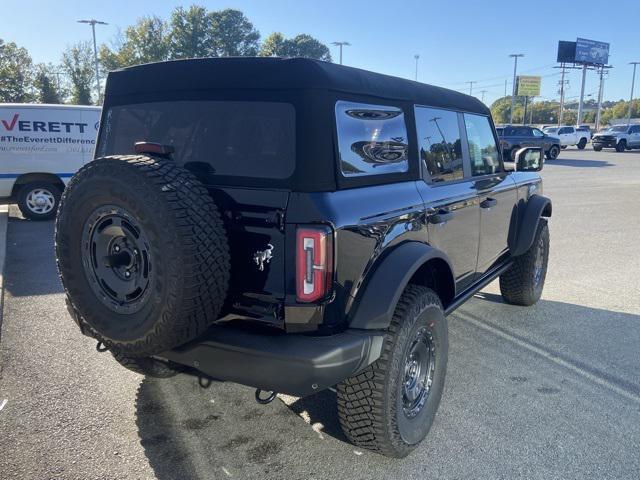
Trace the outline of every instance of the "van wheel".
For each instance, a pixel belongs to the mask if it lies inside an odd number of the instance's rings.
[[[62,198],[56,225],[56,253],[61,280],[82,329],[102,343],[110,350],[125,357],[148,357],[171,349],[196,337],[207,329],[218,317],[226,297],[230,274],[230,262],[226,232],[216,205],[206,189],[190,172],[171,161],[144,155],[101,157],[84,166],[70,181]]]
[[[61,191],[60,187],[49,183],[41,182],[34,182],[22,186],[19,191],[17,200],[19,209],[24,217],[33,220],[49,220],[55,217],[61,196]]]
[[[430,429],[440,402],[446,373],[448,349],[447,324],[440,300],[435,292],[423,286],[409,285],[401,296],[384,340],[383,350],[380,358],[361,372],[345,380],[337,386],[338,411],[341,426],[348,439],[355,445],[392,457],[403,457],[409,454],[425,437]]]

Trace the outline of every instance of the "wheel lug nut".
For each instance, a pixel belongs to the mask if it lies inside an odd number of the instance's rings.
[[[129,271],[125,271],[125,277],[130,277],[131,273]]]
[[[114,248],[114,249],[117,253],[120,249],[120,248],[117,244]]]

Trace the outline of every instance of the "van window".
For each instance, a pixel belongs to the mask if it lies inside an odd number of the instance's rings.
[[[292,104],[269,102],[215,101],[175,101],[133,104],[113,107],[108,110],[97,149],[99,156],[134,153],[135,142],[145,141],[171,145],[175,148],[174,158],[180,165],[191,164],[204,165],[212,174],[224,176],[237,176],[257,178],[286,179],[292,175],[295,165],[295,111]]]
[[[464,117],[471,164],[471,171],[473,176],[492,174],[500,171],[499,152],[488,117],[479,115],[465,113]]]
[[[453,111],[424,107],[416,107],[415,111],[420,157],[429,174],[431,183],[459,180],[463,178],[463,161],[460,130],[458,120],[458,113]]]
[[[407,131],[403,111],[396,107],[365,104],[342,101],[338,101],[335,106],[340,166],[343,175],[349,177],[395,173],[408,171],[408,144]]]

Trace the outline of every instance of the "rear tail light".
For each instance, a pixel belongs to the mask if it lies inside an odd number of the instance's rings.
[[[330,293],[333,273],[333,243],[332,230],[327,227],[299,227],[297,231],[296,248],[296,291],[298,302],[312,302],[324,298]]]

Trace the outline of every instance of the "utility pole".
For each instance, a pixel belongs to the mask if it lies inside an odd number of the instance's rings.
[[[598,131],[600,126],[601,116],[601,112],[603,96],[604,84],[604,77],[605,73],[608,73],[606,69],[613,68],[610,66],[601,65],[598,70],[600,78],[599,88],[598,95],[598,100],[596,117],[595,122],[595,130]]]
[[[95,68],[96,86],[97,100],[100,104],[101,95],[98,58],[97,49],[95,29],[95,24],[104,25],[108,25],[108,23],[100,21],[93,19],[88,20],[78,20],[78,23],[90,24],[92,28],[93,41],[94,55]]]
[[[418,63],[420,56],[421,55],[416,54],[414,55],[415,63],[415,81],[418,81]]]
[[[580,98],[579,102],[577,120],[577,125],[580,125],[582,122],[583,107],[584,99],[585,81],[586,79],[587,65],[583,63],[582,70],[582,78]]]
[[[630,123],[632,112],[632,108],[634,89],[635,84],[636,68],[639,63],[640,65],[640,62],[631,62],[628,64],[633,65],[633,73],[630,98],[627,119],[627,125],[631,124]]]
[[[524,57],[524,54],[510,54],[509,57],[514,58],[513,86],[512,93],[511,105],[510,116],[510,123],[513,124],[513,114],[515,106],[515,101],[517,85],[516,83],[517,67],[518,57]]]
[[[508,82],[506,78],[505,80],[504,95],[505,99],[507,95],[507,84]]]
[[[481,90],[481,100],[484,104],[485,95],[487,92],[487,90]]]
[[[343,47],[346,46],[350,46],[352,45],[348,42],[344,41],[336,41],[331,44],[339,47],[339,62],[341,66],[343,63]]]
[[[464,83],[468,83],[470,87],[469,91],[469,95],[472,95],[473,88],[473,84],[478,82],[476,81],[469,81]]]
[[[564,90],[565,82],[565,76],[566,68],[565,63],[561,63],[561,72],[560,95],[560,109],[559,113],[558,126],[562,125],[563,118],[564,114],[564,106],[565,88]]]

